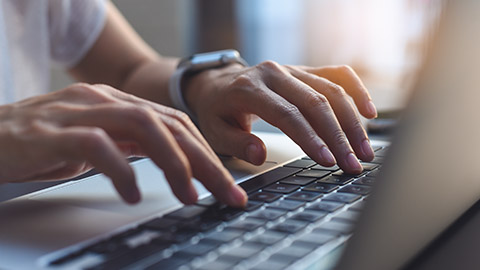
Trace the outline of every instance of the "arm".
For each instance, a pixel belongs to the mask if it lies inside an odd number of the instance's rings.
[[[107,1],[106,22],[103,30],[96,42],[87,54],[76,66],[68,71],[78,81],[90,83],[101,83],[109,85],[126,92],[171,107],[168,91],[168,82],[169,78],[174,71],[179,59],[161,56],[143,41],[111,2]]]

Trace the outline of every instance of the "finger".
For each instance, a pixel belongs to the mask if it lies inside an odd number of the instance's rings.
[[[146,154],[143,150],[137,143],[129,142],[117,142],[119,141],[115,142],[119,150],[123,153],[125,157],[134,157],[132,156],[140,157],[144,157],[147,155]]]
[[[212,128],[208,129],[210,131],[209,136],[212,145],[218,153],[237,157],[255,165],[260,165],[264,163],[266,159],[266,148],[262,140],[249,132],[225,122],[219,118],[218,121],[211,122]]]
[[[304,87],[307,91],[311,92],[315,90],[325,95],[330,103],[339,122],[356,154],[363,160],[370,161],[375,157],[370,142],[357,113],[342,87],[335,84],[325,79],[299,69],[293,68],[289,68],[291,74],[313,88],[311,91],[308,87]],[[309,95],[315,95],[315,93],[306,93]]]
[[[121,153],[116,147],[114,143],[102,129],[89,127],[69,127],[61,130],[58,135],[58,146],[69,155],[81,160],[85,160],[100,171],[110,178],[115,188],[123,199],[129,203],[137,203],[140,199],[140,193],[136,184],[134,173],[132,169]]]
[[[245,191],[236,185],[231,175],[223,166],[219,159],[213,157],[206,151],[201,143],[187,131],[185,127],[176,123],[176,120],[171,118],[163,120],[166,125],[174,135],[179,145],[185,153],[188,158],[191,165],[194,176],[220,201],[234,207],[243,207],[245,204],[247,199]]]
[[[363,170],[343,132],[333,111],[327,98],[314,90],[309,86],[294,77],[289,73],[279,68],[272,67],[272,72],[268,72],[266,80],[268,85],[279,95],[283,97],[290,106],[295,106],[302,116],[306,118],[313,129],[325,142],[333,153],[340,167],[345,171],[351,173],[358,173]],[[302,136],[302,133],[298,133],[297,136]]]
[[[345,90],[353,99],[357,107],[362,115],[367,118],[373,118],[377,117],[377,112],[376,108],[368,91],[365,86],[361,80],[351,67],[347,66],[336,66],[332,67],[318,68],[306,67],[302,67],[302,69],[308,72],[327,79],[333,82],[338,85],[342,86]]]
[[[257,90],[251,91],[247,91],[245,95],[239,93],[234,99],[236,103],[232,104],[240,109],[257,115],[269,123],[279,128],[288,136],[301,147],[303,151],[320,164],[326,166],[332,166],[336,163],[334,157],[328,148],[296,106],[292,104],[279,95],[274,92],[265,85],[261,84],[256,84]]]
[[[132,103],[145,108],[151,109],[159,114],[159,116],[163,115],[167,115],[171,117],[176,119],[184,125],[187,129],[205,148],[211,155],[216,157],[215,153],[193,122],[191,120],[188,115],[178,110],[155,103],[120,91],[113,88],[107,85],[100,84],[95,86],[111,93],[117,98],[125,102],[129,105],[133,104]]]
[[[101,127],[113,138],[117,141],[123,142],[127,141],[138,144],[146,155],[150,157],[157,166],[162,169],[173,192],[184,204],[191,204],[196,202],[198,196],[191,180],[192,176],[189,161],[171,133],[158,117],[142,107],[113,104],[100,104],[102,105],[89,106],[88,110],[82,111],[82,113],[71,116],[66,120],[69,125],[81,125]]]

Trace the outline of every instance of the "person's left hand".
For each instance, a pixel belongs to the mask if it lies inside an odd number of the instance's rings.
[[[362,167],[358,160],[371,161],[374,156],[369,140],[360,120],[356,109],[350,100],[350,96],[361,114],[369,119],[377,116],[376,109],[367,90],[355,72],[349,66],[341,66],[316,68],[300,66],[283,66],[271,61],[266,61],[256,66],[246,67],[234,64],[222,68],[205,71],[186,79],[184,83],[187,104],[196,115],[199,127],[210,144],[217,153],[234,156],[257,165],[262,164],[266,158],[266,149],[264,143],[251,132],[252,119],[257,116],[279,128],[298,144],[308,155],[321,165],[331,166],[337,163],[347,173],[358,173],[362,171]]]

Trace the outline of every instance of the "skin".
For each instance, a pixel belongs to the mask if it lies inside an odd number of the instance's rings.
[[[235,64],[198,73],[185,78],[183,87],[186,100],[198,120],[199,131],[185,114],[171,108],[172,104],[168,92],[168,81],[179,60],[160,56],[141,39],[112,4],[107,2],[107,17],[105,27],[96,42],[84,58],[68,72],[83,84],[75,84],[56,92],[0,107],[0,165],[0,182],[63,179],[78,175],[94,167],[108,176],[123,199],[130,203],[138,202],[140,197],[132,169],[125,160],[126,156],[137,155],[149,156],[163,170],[175,195],[185,204],[195,203],[197,195],[191,181],[192,176],[200,180],[220,201],[233,206],[243,206],[246,202],[246,194],[236,184],[215,153],[233,156],[255,164],[262,164],[267,156],[264,143],[250,132],[253,119],[259,117],[278,127],[297,143],[309,156],[322,165],[331,166],[337,163],[346,172],[357,173],[363,170],[356,157],[369,162],[374,156],[367,135],[360,122],[357,110],[365,117],[372,118],[377,114],[368,92],[354,71],[347,66],[323,67],[283,66],[269,60],[253,67],[245,67]]]

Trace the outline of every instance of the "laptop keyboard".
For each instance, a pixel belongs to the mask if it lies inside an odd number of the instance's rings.
[[[353,226],[374,183],[387,149],[379,147],[375,149],[376,158],[371,162],[362,164],[365,170],[359,175],[346,174],[336,166],[332,167],[323,167],[307,157],[299,159],[255,177],[240,184],[250,197],[245,209],[237,209],[218,203],[214,197],[210,196],[198,201],[195,205],[185,206],[164,216],[155,218],[126,231],[88,246],[50,262],[51,266],[65,266],[75,264],[82,268],[91,270],[102,269],[229,269],[284,269],[299,262],[306,256],[332,243],[338,244],[348,239],[352,232]]]

